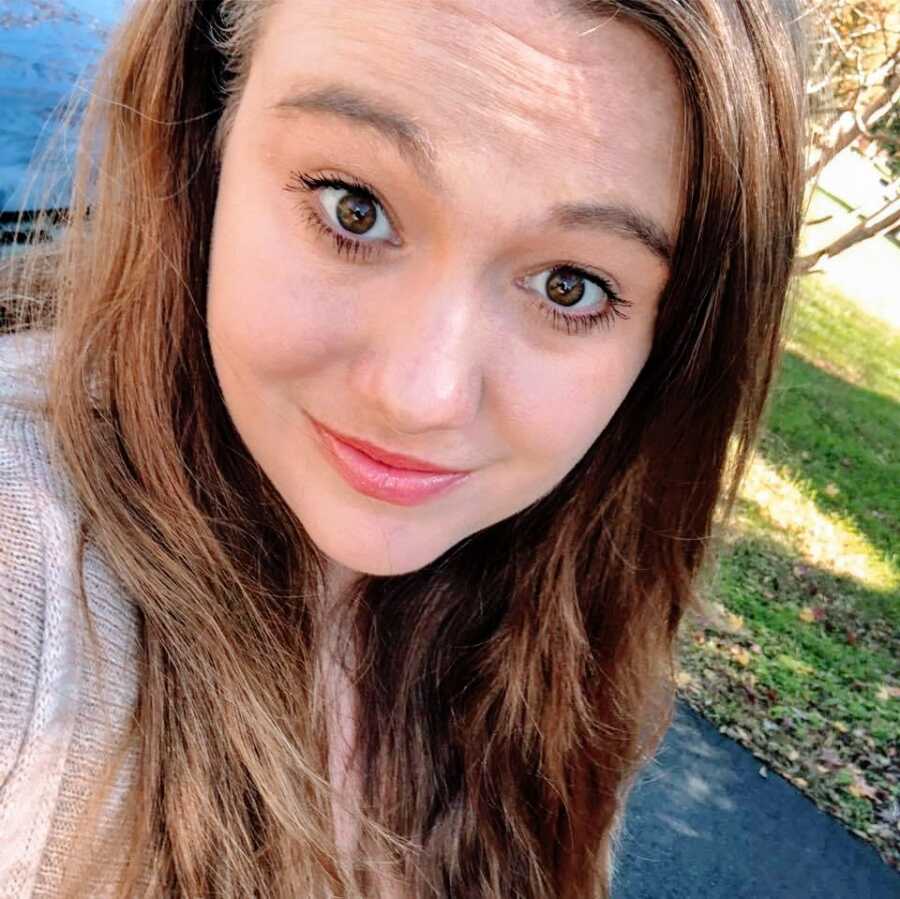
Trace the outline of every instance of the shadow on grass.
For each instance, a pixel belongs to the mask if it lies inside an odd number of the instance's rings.
[[[760,444],[760,453],[774,468],[788,471],[822,512],[848,518],[885,560],[898,565],[897,530],[900,519],[900,406],[889,398],[851,383],[812,364],[793,353],[786,353],[767,419],[767,431]]]
[[[882,729],[891,715],[891,709],[871,695],[858,692],[862,684],[880,685],[895,667],[894,660],[900,652],[900,636],[893,621],[892,593],[871,588],[852,577],[809,564],[774,539],[756,534],[740,535],[722,552],[712,590],[728,609],[744,617],[749,636],[763,648],[763,655],[753,657],[752,668],[772,687],[832,705],[834,701],[850,703],[857,719],[866,718]],[[802,608],[816,608],[817,619],[805,622],[799,615]],[[834,693],[835,689],[852,691],[842,698]],[[755,514],[765,518],[765,510],[756,505]],[[803,560],[803,568],[794,567]]]

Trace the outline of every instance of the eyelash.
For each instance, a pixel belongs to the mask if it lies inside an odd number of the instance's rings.
[[[629,319],[623,309],[633,305],[620,296],[606,279],[587,271],[573,263],[564,262],[553,265],[551,269],[566,269],[574,272],[582,278],[598,286],[606,295],[607,301],[602,311],[575,316],[560,312],[549,300],[536,302],[538,309],[556,329],[570,334],[587,333],[601,326],[609,328],[613,325],[615,318]],[[284,188],[288,192],[310,195],[323,188],[329,188],[356,193],[379,207],[383,214],[387,215],[385,204],[380,200],[374,190],[364,183],[348,176],[310,175],[292,170],[289,181]],[[364,263],[372,259],[380,251],[375,241],[359,241],[338,232],[325,222],[311,203],[303,202],[299,207],[306,221],[311,227],[332,242],[337,253],[356,263]]]

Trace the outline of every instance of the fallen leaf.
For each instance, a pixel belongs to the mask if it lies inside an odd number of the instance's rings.
[[[877,798],[877,790],[870,785],[863,778],[859,778],[847,786],[847,791],[852,795],[858,798],[862,798],[873,799]]]
[[[826,485],[824,489],[825,494],[830,497],[835,497],[841,492],[835,483],[831,482]]]
[[[849,728],[844,722],[840,721],[833,721],[832,726],[838,731],[845,734],[849,732]]]
[[[837,752],[832,747],[824,747],[819,754],[819,760],[824,762],[834,767],[839,767],[844,764],[843,760]]]
[[[811,607],[802,607],[798,613],[798,618],[803,621],[808,623],[812,623],[816,621],[815,613]]]

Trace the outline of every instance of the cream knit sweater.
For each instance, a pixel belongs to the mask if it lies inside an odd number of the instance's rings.
[[[86,603],[98,638],[99,658],[93,654],[78,593],[79,509],[61,465],[52,459],[52,444],[42,408],[42,372],[51,341],[49,334],[0,335],[0,648],[0,898],[57,896],[63,865],[71,853],[72,838],[95,781],[116,740],[124,734],[135,705],[139,613],[95,547],[86,545],[83,567]],[[85,897],[109,896],[121,861],[125,835],[109,828],[95,847],[103,862],[102,881],[82,884]],[[103,808],[103,822],[111,821],[136,768],[136,747],[130,746],[113,793]]]

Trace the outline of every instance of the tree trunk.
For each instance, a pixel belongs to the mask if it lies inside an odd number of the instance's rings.
[[[900,196],[889,202],[882,208],[824,247],[806,256],[797,258],[794,263],[794,274],[802,274],[808,272],[824,257],[833,257],[860,242],[887,232],[900,222]]]

